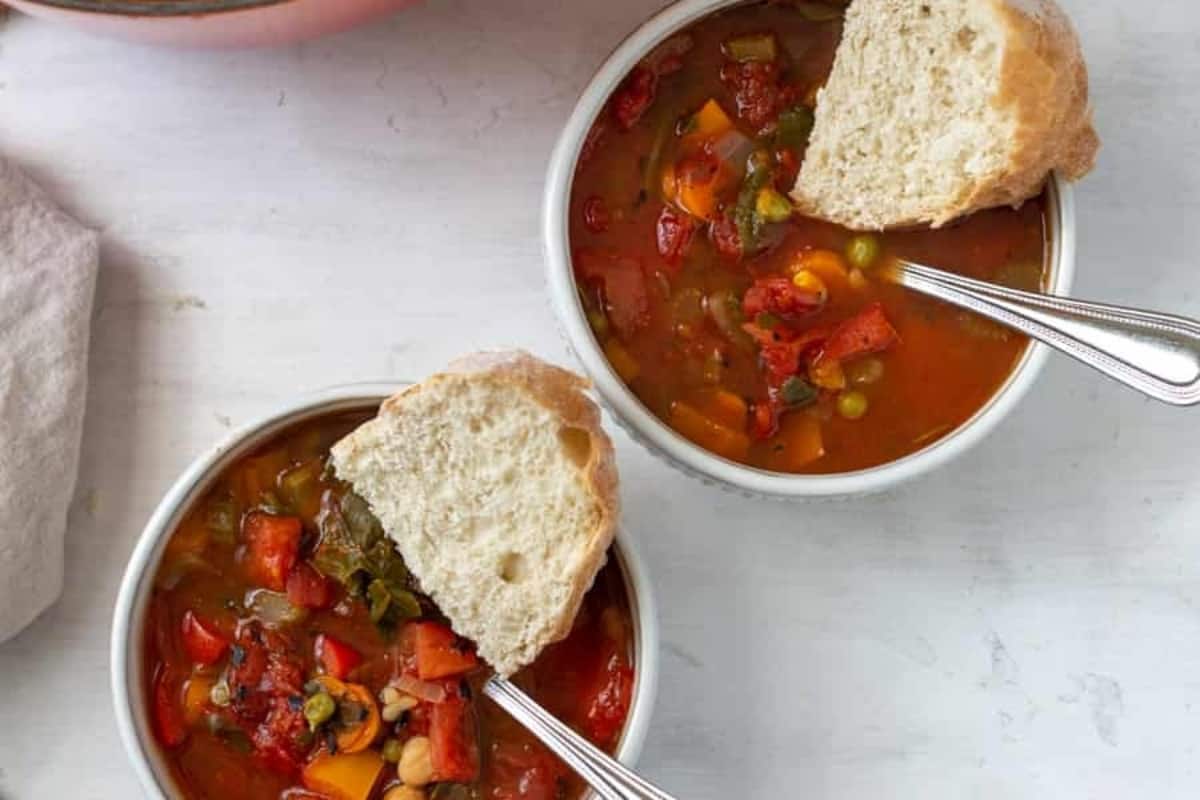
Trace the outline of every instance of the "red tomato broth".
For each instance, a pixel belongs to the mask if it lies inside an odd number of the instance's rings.
[[[808,415],[819,428],[824,455],[797,465],[780,457],[784,437],[756,435],[756,406],[773,403],[758,347],[715,319],[712,299],[725,291],[740,300],[756,279],[787,275],[806,251],[827,250],[843,255],[854,233],[798,214],[781,224],[767,226],[766,248],[731,259],[722,249],[729,232],[716,223],[700,218],[684,253],[662,251],[657,221],[665,206],[679,214],[679,197],[671,198],[673,159],[688,152],[688,120],[711,99],[720,104],[740,135],[754,139],[758,151],[768,150],[772,137],[753,128],[762,115],[740,116],[737,92],[720,75],[732,63],[722,48],[734,37],[770,32],[788,60],[781,79],[797,97],[810,94],[827,76],[840,35],[840,20],[812,21],[786,4],[758,3],[714,14],[684,31],[692,46],[681,56],[682,68],[659,78],[655,100],[628,132],[603,113],[576,168],[570,207],[570,232],[577,282],[593,328],[618,373],[650,411],[692,440],[738,462],[781,472],[832,473],[868,468],[901,458],[943,437],[975,414],[1006,380],[1027,347],[1026,339],[979,318],[888,283],[867,269],[865,286],[853,288],[842,279],[825,280],[829,296],[820,310],[786,322],[790,334],[826,330],[879,302],[900,339],[875,356],[883,365],[882,377],[870,385],[850,387],[866,396],[868,411],[855,420],[837,413],[837,391],[823,390],[808,407],[779,409],[766,428],[795,429],[782,423],[789,415]],[[1020,288],[1039,288],[1045,278],[1045,229],[1042,197],[1019,207],[982,211],[942,229],[887,232],[876,237],[880,252],[875,268],[893,255]],[[715,389],[741,396],[749,408],[744,430],[714,438],[690,418],[678,419],[679,404],[702,409]],[[644,296],[630,302],[630,260],[641,265]],[[790,157],[775,157],[772,175],[790,180]],[[605,226],[586,225],[585,207],[605,209]],[[622,281],[609,281],[604,266],[621,260]],[[728,214],[739,192],[736,184],[721,195]],[[651,173],[665,163],[663,180]]]
[[[374,698],[401,673],[417,678],[416,623],[400,620],[393,629],[382,628],[371,620],[367,603],[329,576],[328,587],[313,589],[314,549],[323,535],[310,497],[297,498],[303,530],[296,571],[303,570],[306,589],[291,596],[317,599],[316,608],[292,608],[297,617],[261,626],[264,652],[238,652],[256,616],[246,601],[262,588],[241,528],[264,504],[278,502],[279,475],[302,464],[325,460],[330,445],[369,417],[363,414],[336,414],[288,429],[226,470],[208,495],[191,509],[167,543],[146,615],[144,655],[145,690],[155,734],[181,797],[256,800],[283,797],[333,797],[303,787],[304,768],[328,752],[322,736],[301,747],[295,759],[264,756],[259,737],[272,720],[239,718],[237,698],[224,709],[210,701],[190,720],[185,689],[189,681],[230,683],[258,657],[282,662],[254,685],[273,680],[308,682],[333,666],[347,685],[362,685]],[[551,646],[537,662],[513,678],[547,708],[607,750],[615,746],[631,701],[633,633],[623,583],[616,565],[611,563],[599,574],[566,641]],[[447,798],[555,800],[581,796],[584,785],[548,751],[480,692],[489,671],[474,661],[472,647],[466,642],[438,664],[440,678],[427,685],[446,687],[447,698],[467,705],[463,713],[444,715],[463,724],[456,747],[467,749],[478,779],[458,787]],[[616,711],[621,724],[597,731],[591,708],[608,687],[602,683],[609,660],[616,658],[624,672]],[[406,725],[387,723],[368,749],[380,750],[385,739],[429,734],[436,705],[423,701],[407,715]],[[239,513],[238,532],[233,538],[209,525],[231,501]],[[398,782],[395,764],[386,764],[368,800],[376,800]],[[422,625],[445,622],[428,598],[419,595]],[[331,498],[347,489],[325,474],[316,488]],[[283,710],[274,724],[281,731],[296,731],[298,720]],[[280,704],[305,691],[293,688],[278,694]],[[220,721],[221,734],[209,729],[212,720]],[[253,687],[248,700],[259,701]]]

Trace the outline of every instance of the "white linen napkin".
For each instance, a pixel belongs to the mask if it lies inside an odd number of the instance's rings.
[[[62,589],[64,532],[77,472],[86,390],[89,329],[98,261],[98,236],[58,209],[15,165],[0,157],[0,642],[16,634],[57,599]]]

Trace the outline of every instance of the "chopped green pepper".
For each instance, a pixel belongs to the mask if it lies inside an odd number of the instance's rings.
[[[232,497],[224,496],[211,500],[207,507],[205,517],[206,525],[212,534],[214,540],[224,544],[231,544],[236,540],[239,524],[239,515],[237,505]]]
[[[369,608],[369,615],[372,622],[379,623],[387,612],[391,604],[392,596],[384,582],[376,579],[369,584],[366,591]]]
[[[790,376],[783,384],[780,389],[780,398],[790,409],[809,405],[817,399],[819,391],[807,381],[796,376]]]
[[[776,124],[775,141],[777,147],[784,147],[794,150],[798,155],[802,155],[807,146],[814,122],[814,115],[812,110],[805,106],[799,105],[780,113]]]
[[[735,37],[725,41],[722,46],[723,53],[730,59],[739,63],[752,62],[772,62],[778,58],[778,50],[775,37],[769,33],[752,34]]]
[[[757,193],[770,181],[771,171],[768,167],[752,157],[751,162],[752,169],[744,179],[733,214],[743,255],[757,251],[763,221],[756,212]]]
[[[805,0],[797,0],[794,5],[798,13],[808,21],[825,22],[836,20],[843,16],[843,9],[835,6],[824,3]]]

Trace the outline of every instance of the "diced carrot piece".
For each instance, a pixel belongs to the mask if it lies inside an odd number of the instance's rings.
[[[415,650],[418,678],[427,681],[461,675],[474,669],[478,664],[478,659],[472,647],[464,640],[459,638],[450,628],[435,622],[421,622],[415,624]]]
[[[714,99],[710,98],[693,117],[694,125],[688,132],[699,137],[713,137],[725,132],[733,127],[733,122],[718,102]]]
[[[368,800],[380,779],[386,763],[378,752],[370,749],[355,753],[320,756],[304,767],[302,774],[303,785],[308,789],[326,796],[331,800]]]
[[[823,441],[820,420],[807,413],[794,412],[783,415],[778,433],[770,440],[768,448],[767,464],[770,469],[782,472],[796,472],[824,455]]]
[[[748,410],[745,400],[737,394],[724,389],[717,389],[707,396],[703,405],[703,411],[718,424],[736,431],[745,428]]]
[[[676,401],[671,405],[669,417],[671,426],[691,441],[719,455],[734,460],[743,460],[747,459],[750,443],[749,438],[746,434],[715,422],[687,403]]]
[[[848,284],[848,266],[843,256],[835,251],[826,249],[804,250],[787,269],[792,273],[806,270],[820,276],[827,284],[845,288]]]
[[[356,724],[342,727],[336,737],[337,753],[354,754],[365,750],[371,746],[378,737],[382,729],[382,723],[379,710],[371,691],[361,684],[343,682],[328,675],[321,675],[314,680],[337,702],[350,701],[360,706],[366,711],[366,716]]]
[[[607,359],[622,380],[629,384],[640,375],[640,366],[638,362],[617,339],[609,339],[603,347]]]
[[[188,681],[184,689],[184,699],[183,703],[184,717],[188,725],[196,725],[202,718],[208,707],[214,682],[213,678],[203,675],[194,675]]]

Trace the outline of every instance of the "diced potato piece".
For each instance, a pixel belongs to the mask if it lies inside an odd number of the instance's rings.
[[[320,756],[303,769],[302,780],[306,789],[326,795],[331,800],[368,800],[383,772],[385,763],[379,753],[373,750],[367,750],[356,753]]]

